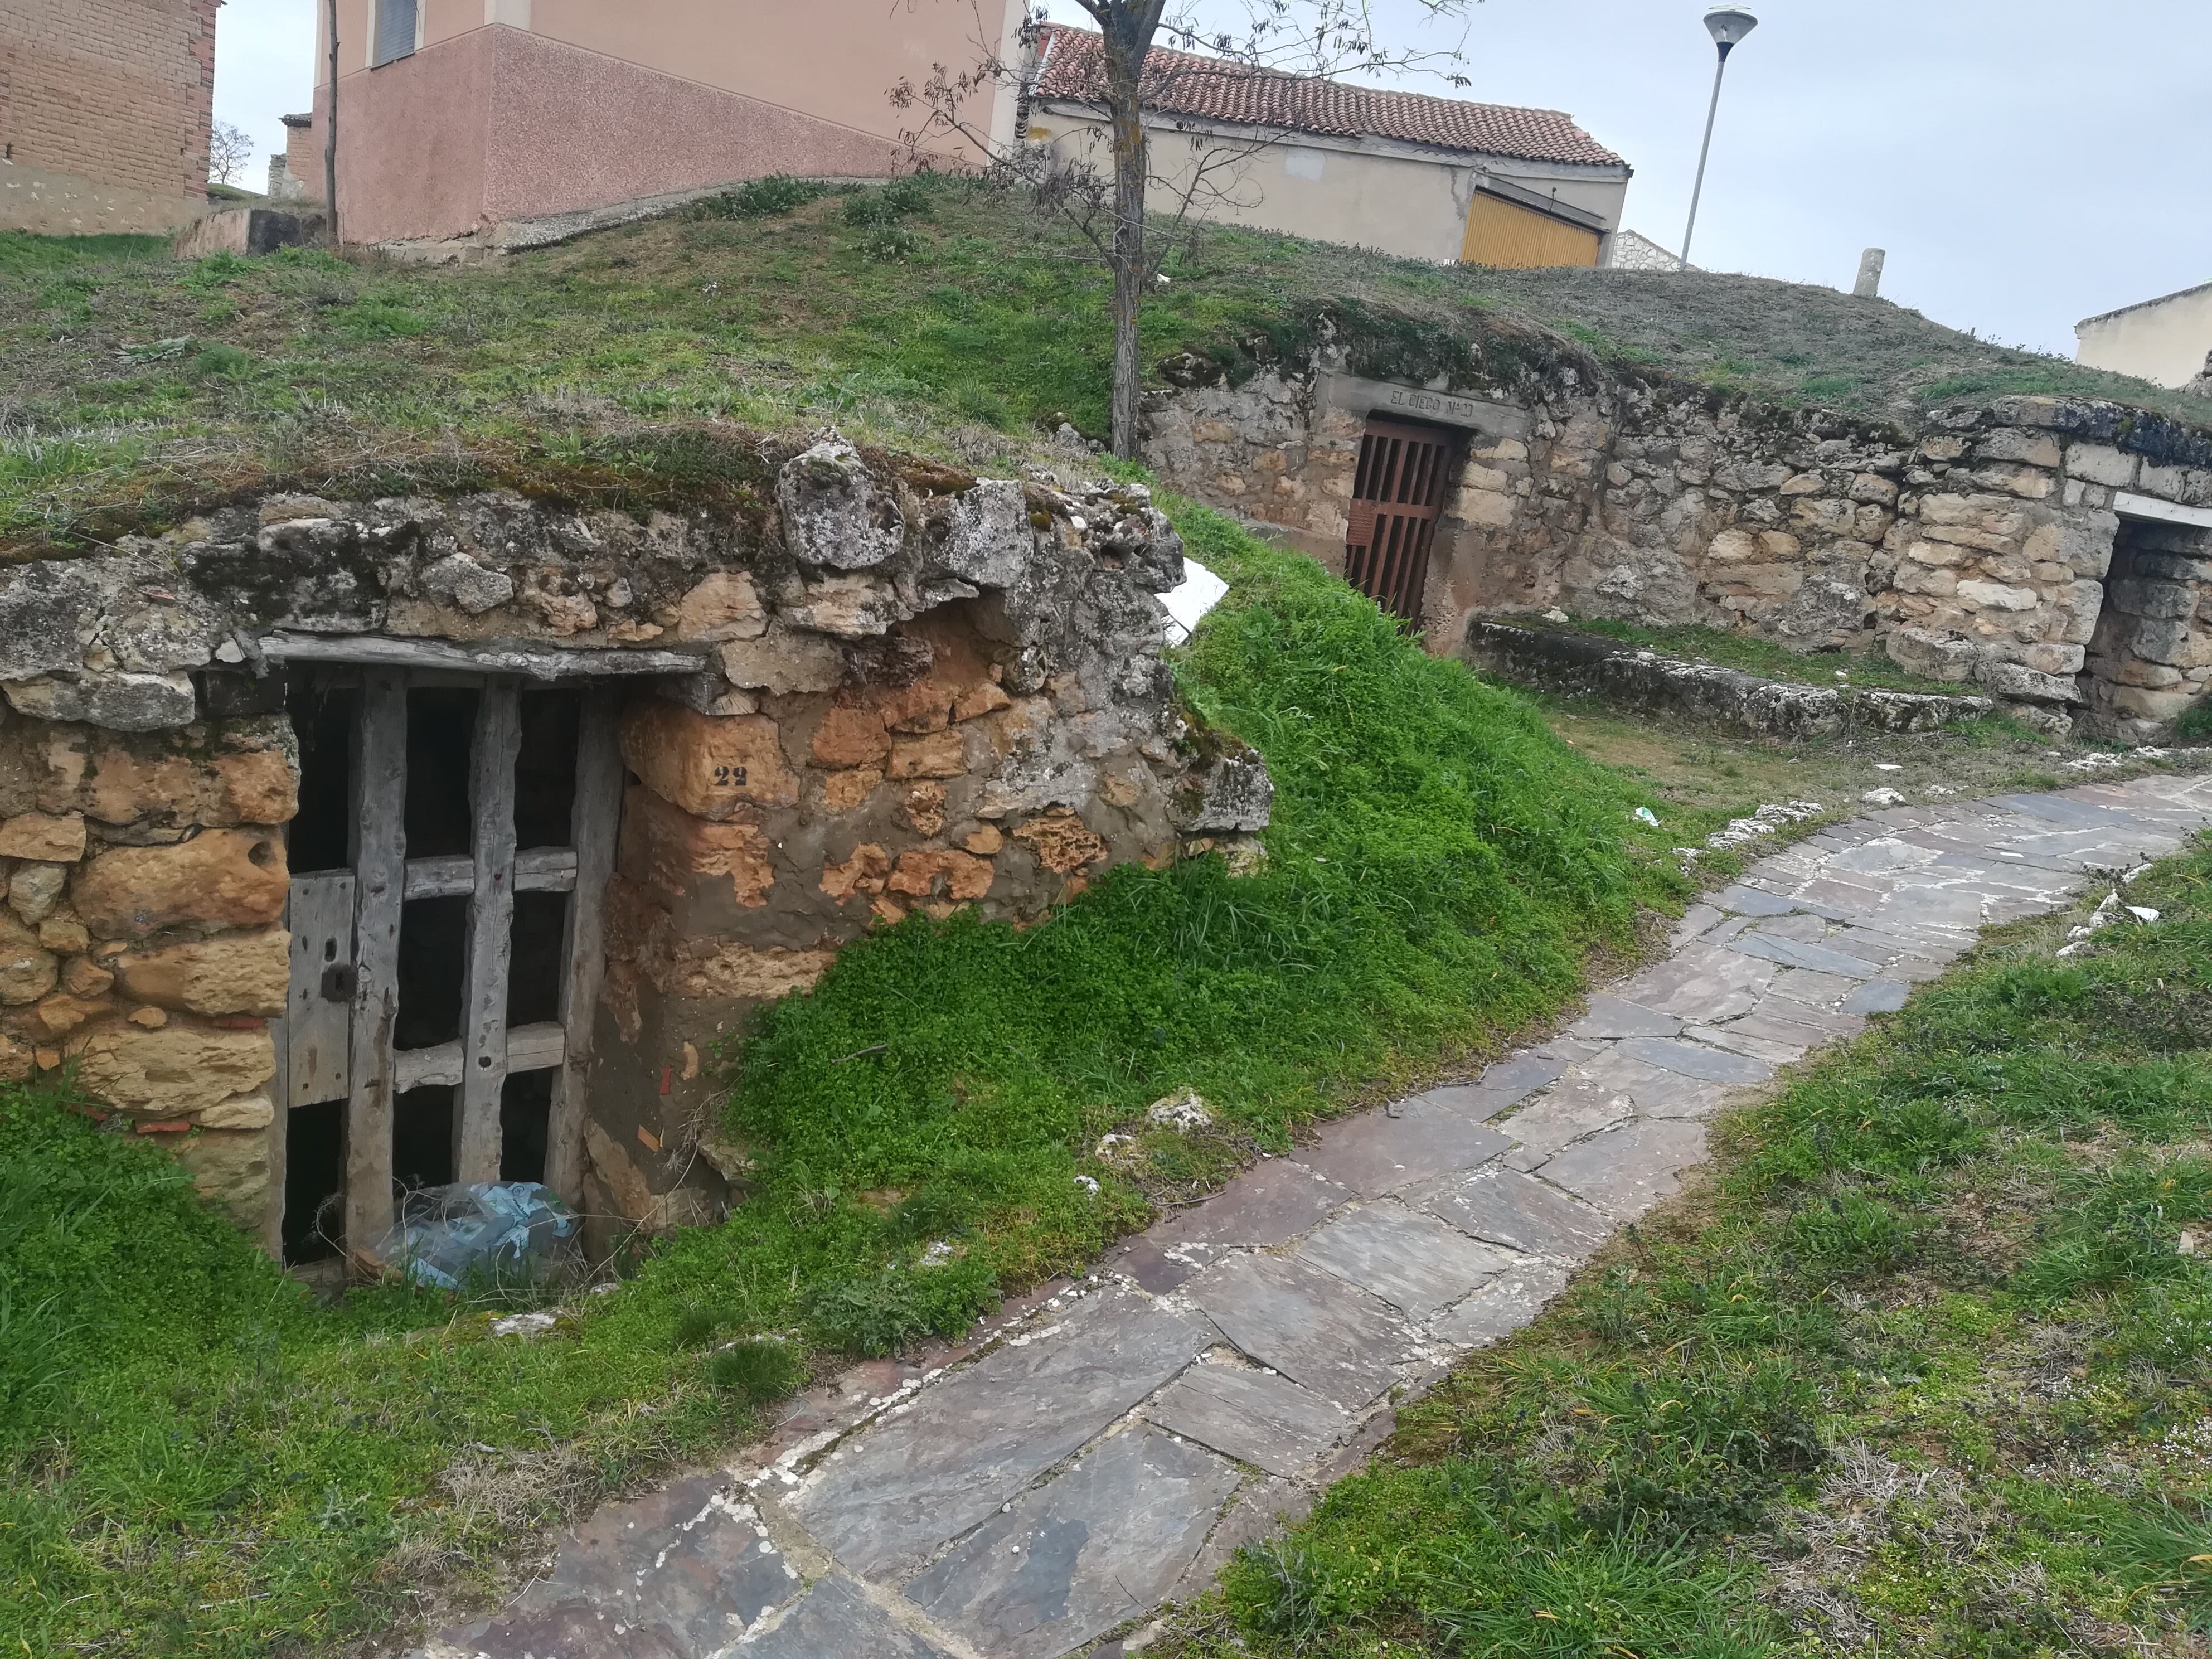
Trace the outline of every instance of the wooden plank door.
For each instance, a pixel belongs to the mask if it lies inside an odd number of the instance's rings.
[[[1447,434],[1432,428],[1370,418],[1363,438],[1355,475],[1346,547],[1346,580],[1392,613],[1413,623],[1419,621],[1435,532],[1449,466],[1450,441]]]

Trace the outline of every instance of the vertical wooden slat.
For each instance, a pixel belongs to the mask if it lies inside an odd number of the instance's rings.
[[[601,687],[588,693],[581,714],[571,830],[577,858],[576,880],[567,916],[561,1016],[567,1039],[563,1063],[554,1081],[545,1182],[574,1205],[582,1202],[583,1131],[598,1001],[605,963],[603,896],[614,864],[623,782],[617,730],[622,690]]]
[[[398,962],[405,863],[404,811],[407,720],[405,678],[398,670],[370,669],[364,672],[356,769],[356,991],[351,1006],[349,1057],[351,1077],[346,1125],[346,1243],[350,1252],[367,1252],[392,1223],[392,1038],[398,998]]]
[[[289,1075],[285,1107],[300,1106],[345,1098],[349,1093],[350,1000],[325,998],[324,988],[328,969],[349,967],[355,962],[356,879],[351,872],[335,872],[295,878],[291,883],[287,921],[292,936],[288,1010],[280,1053]]]
[[[514,911],[516,769],[520,741],[520,684],[510,678],[489,681],[480,700],[471,772],[474,883],[470,910],[462,1028],[463,1073],[455,1120],[453,1168],[459,1182],[498,1181],[501,1153],[500,1100],[507,1074],[506,1020]]]
[[[287,1000],[288,1013],[269,1022],[276,1070],[267,1090],[274,1109],[265,1143],[269,1181],[261,1232],[264,1250],[282,1261],[286,1190],[290,1086],[289,1053],[289,1011],[296,988],[296,971]],[[293,926],[294,905],[288,900],[283,922],[288,930]],[[294,945],[290,959],[296,969],[297,953]]]

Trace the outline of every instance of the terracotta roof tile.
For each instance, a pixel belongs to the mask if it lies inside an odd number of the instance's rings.
[[[1611,167],[1627,165],[1561,112],[1485,104],[1350,85],[1316,76],[1298,76],[1155,47],[1146,60],[1145,105],[1161,114],[1350,138],[1371,136],[1419,145],[1532,161]],[[1102,38],[1095,33],[1054,26],[1041,32],[1040,50],[1048,53],[1036,96],[1045,100],[1094,101],[1102,76]]]

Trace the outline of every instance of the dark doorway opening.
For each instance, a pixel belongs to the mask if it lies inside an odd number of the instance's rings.
[[[407,694],[406,779],[404,824],[406,852],[409,860],[468,855],[472,848],[471,761],[481,693],[474,689],[418,685]]]
[[[394,1100],[392,1177],[398,1188],[411,1189],[448,1184],[454,1180],[454,1090],[449,1085],[427,1085],[399,1093]]]
[[[339,1255],[343,1242],[344,1101],[335,1100],[289,1109],[285,1137],[284,1206],[282,1227],[283,1261],[289,1266],[303,1265]]]
[[[455,1040],[461,1033],[471,902],[463,896],[408,900],[403,908],[398,964],[398,1009],[392,1037],[395,1050],[404,1051],[430,1048]]]
[[[288,830],[288,859],[292,873],[301,874],[349,868],[353,860],[353,751],[358,718],[358,697],[356,692],[302,681],[288,690],[287,708],[301,752],[298,811]]]
[[[544,1182],[546,1169],[555,1072],[544,1070],[510,1074],[503,1086],[501,1103],[501,1139],[500,1179],[510,1182]]]
[[[1370,418],[1362,441],[1349,512],[1346,570],[1346,580],[1395,615],[1410,623],[1419,623],[1434,540],[1455,440],[1447,429]]]

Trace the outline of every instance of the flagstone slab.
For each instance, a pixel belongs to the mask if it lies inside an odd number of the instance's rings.
[[[1437,1339],[1460,1346],[1479,1348],[1501,1340],[1532,1322],[1548,1304],[1565,1290],[1571,1276],[1570,1268],[1556,1263],[1535,1261],[1512,1267],[1431,1322],[1429,1329]]]
[[[750,1625],[803,1594],[805,1584],[773,1545],[752,1504],[725,1491],[727,1477],[715,1474],[681,1478],[634,1501],[603,1506],[562,1539],[550,1571],[526,1588],[501,1617],[441,1633],[440,1643],[495,1659],[561,1654],[583,1659],[639,1653],[704,1659],[735,1641]]]
[[[1200,1364],[1188,1368],[1167,1390],[1144,1407],[1144,1415],[1153,1423],[1231,1457],[1278,1475],[1291,1476],[1305,1468],[1346,1433],[1353,1419],[1333,1403],[1277,1373],[1226,1364]]]
[[[1054,1659],[1160,1602],[1199,1551],[1242,1476],[1226,1459],[1147,1426],[1110,1437],[1060,1475],[991,1519],[906,1587],[907,1596],[936,1623],[996,1659]]]
[[[1850,977],[1824,974],[1812,969],[1791,969],[1777,975],[1771,987],[1771,997],[1757,1005],[1757,1009],[1767,1009],[1772,999],[1784,999],[1802,1006],[1821,1009],[1835,1008],[1866,981]]]
[[[1810,1048],[1826,1040],[1818,1034],[1808,1034],[1803,1042],[1761,1036],[1744,1028],[1743,1019],[1719,1027],[1690,1027],[1683,1033],[1686,1042],[1772,1066],[1791,1064],[1802,1058]]]
[[[1324,1127],[1313,1146],[1292,1154],[1298,1163],[1365,1198],[1374,1198],[1455,1170],[1470,1169],[1508,1148],[1510,1142],[1504,1134],[1462,1114],[1416,1097],[1398,1104],[1396,1116],[1372,1112]]]
[[[1660,1116],[1701,1116],[1715,1109],[1724,1097],[1726,1086],[1655,1066],[1615,1048],[1572,1068],[1561,1081],[1583,1081],[1611,1095],[1625,1096],[1639,1114]],[[1502,1125],[1511,1133],[1512,1119]]]
[[[1425,1208],[1478,1239],[1529,1255],[1577,1262],[1594,1253],[1613,1230],[1607,1218],[1574,1197],[1533,1176],[1494,1167],[1445,1187],[1425,1200]]]
[[[1911,991],[1908,985],[1892,979],[1877,979],[1866,981],[1841,1006],[1847,1013],[1863,1016],[1880,1012],[1895,1012],[1904,1006]]]
[[[1419,1319],[1458,1299],[1509,1265],[1509,1258],[1431,1215],[1391,1202],[1363,1206],[1325,1226],[1304,1243],[1300,1255]]]
[[[1641,1036],[1673,1036],[1680,1032],[1683,1022],[1679,1016],[1651,1009],[1607,994],[1600,993],[1591,995],[1586,1014],[1569,1028],[1571,1035],[1591,1040],[1607,1040]]]
[[[1765,1081],[1772,1076],[1772,1065],[1746,1056],[1727,1053],[1692,1042],[1656,1039],[1628,1039],[1620,1045],[1625,1054],[1654,1066],[1709,1082],[1735,1085],[1751,1085]]]
[[[1421,1097],[1431,1104],[1480,1121],[1496,1117],[1556,1079],[1571,1061],[1565,1055],[1541,1055],[1531,1053],[1491,1066],[1474,1083],[1438,1087],[1424,1091]]]
[[[1395,1367],[1408,1346],[1408,1332],[1386,1304],[1334,1274],[1296,1259],[1249,1255],[1232,1258],[1193,1282],[1188,1294],[1239,1351],[1351,1412],[1378,1396],[1395,1379]]]
[[[1200,1322],[1159,1309],[1142,1297],[1102,1295],[1072,1311],[1057,1334],[1003,1346],[923,1392],[903,1413],[870,1429],[823,1466],[791,1505],[804,1526],[848,1568],[866,1577],[896,1576],[918,1569],[937,1548],[980,1521],[1038,1474],[1071,1454],[1164,1382],[1214,1340]]]
[[[1750,933],[1733,942],[1732,950],[1787,966],[1806,968],[1843,975],[1863,978],[1873,976],[1878,969],[1861,958],[1831,948]],[[1747,1007],[1736,1012],[1749,1012]]]
[[[1327,1179],[1301,1159],[1272,1158],[1236,1177],[1210,1199],[1154,1229],[1151,1236],[1165,1249],[1202,1243],[1217,1248],[1262,1247],[1280,1243],[1307,1231],[1352,1194],[1349,1189]]]
[[[1310,1516],[1316,1498],[1311,1486],[1279,1477],[1266,1476],[1248,1480],[1226,1508],[1198,1555],[1192,1561],[1167,1598],[1178,1603],[1194,1600],[1212,1588],[1217,1577],[1243,1546],[1280,1536]],[[1097,1650],[1093,1659],[1110,1659],[1112,1644]]]
[[[1579,1067],[1509,1118],[1500,1120],[1500,1127],[1515,1140],[1516,1147],[1506,1161],[1513,1167],[1529,1169],[1565,1145],[1632,1116],[1638,1104],[1629,1095],[1577,1075]]]
[[[1644,969],[1616,989],[1617,994],[1646,1009],[1705,1020],[1717,1020],[1749,1011],[1771,981],[1776,969],[1769,963],[1729,948],[1709,945],[1699,940],[1668,961]]]
[[[1617,1221],[1634,1219],[1679,1189],[1680,1170],[1705,1160],[1707,1136],[1701,1123],[1654,1120],[1627,1124],[1571,1147],[1542,1167],[1543,1177],[1578,1196]]]
[[[832,1575],[816,1585],[776,1627],[737,1650],[747,1659],[954,1659],[952,1653],[905,1627],[869,1599],[860,1587],[842,1575]],[[540,1650],[538,1659],[571,1659],[568,1649]]]
[[[1802,1020],[1790,1018],[1779,1012],[1770,1012],[1764,1003],[1759,1009],[1721,1028],[1725,1035],[1739,1037],[1745,1036],[1806,1051],[1853,1036],[1865,1025],[1863,1017],[1829,1015],[1818,1009],[1805,1010],[1819,1018]],[[1784,1008],[1805,1006],[1784,1003]]]

